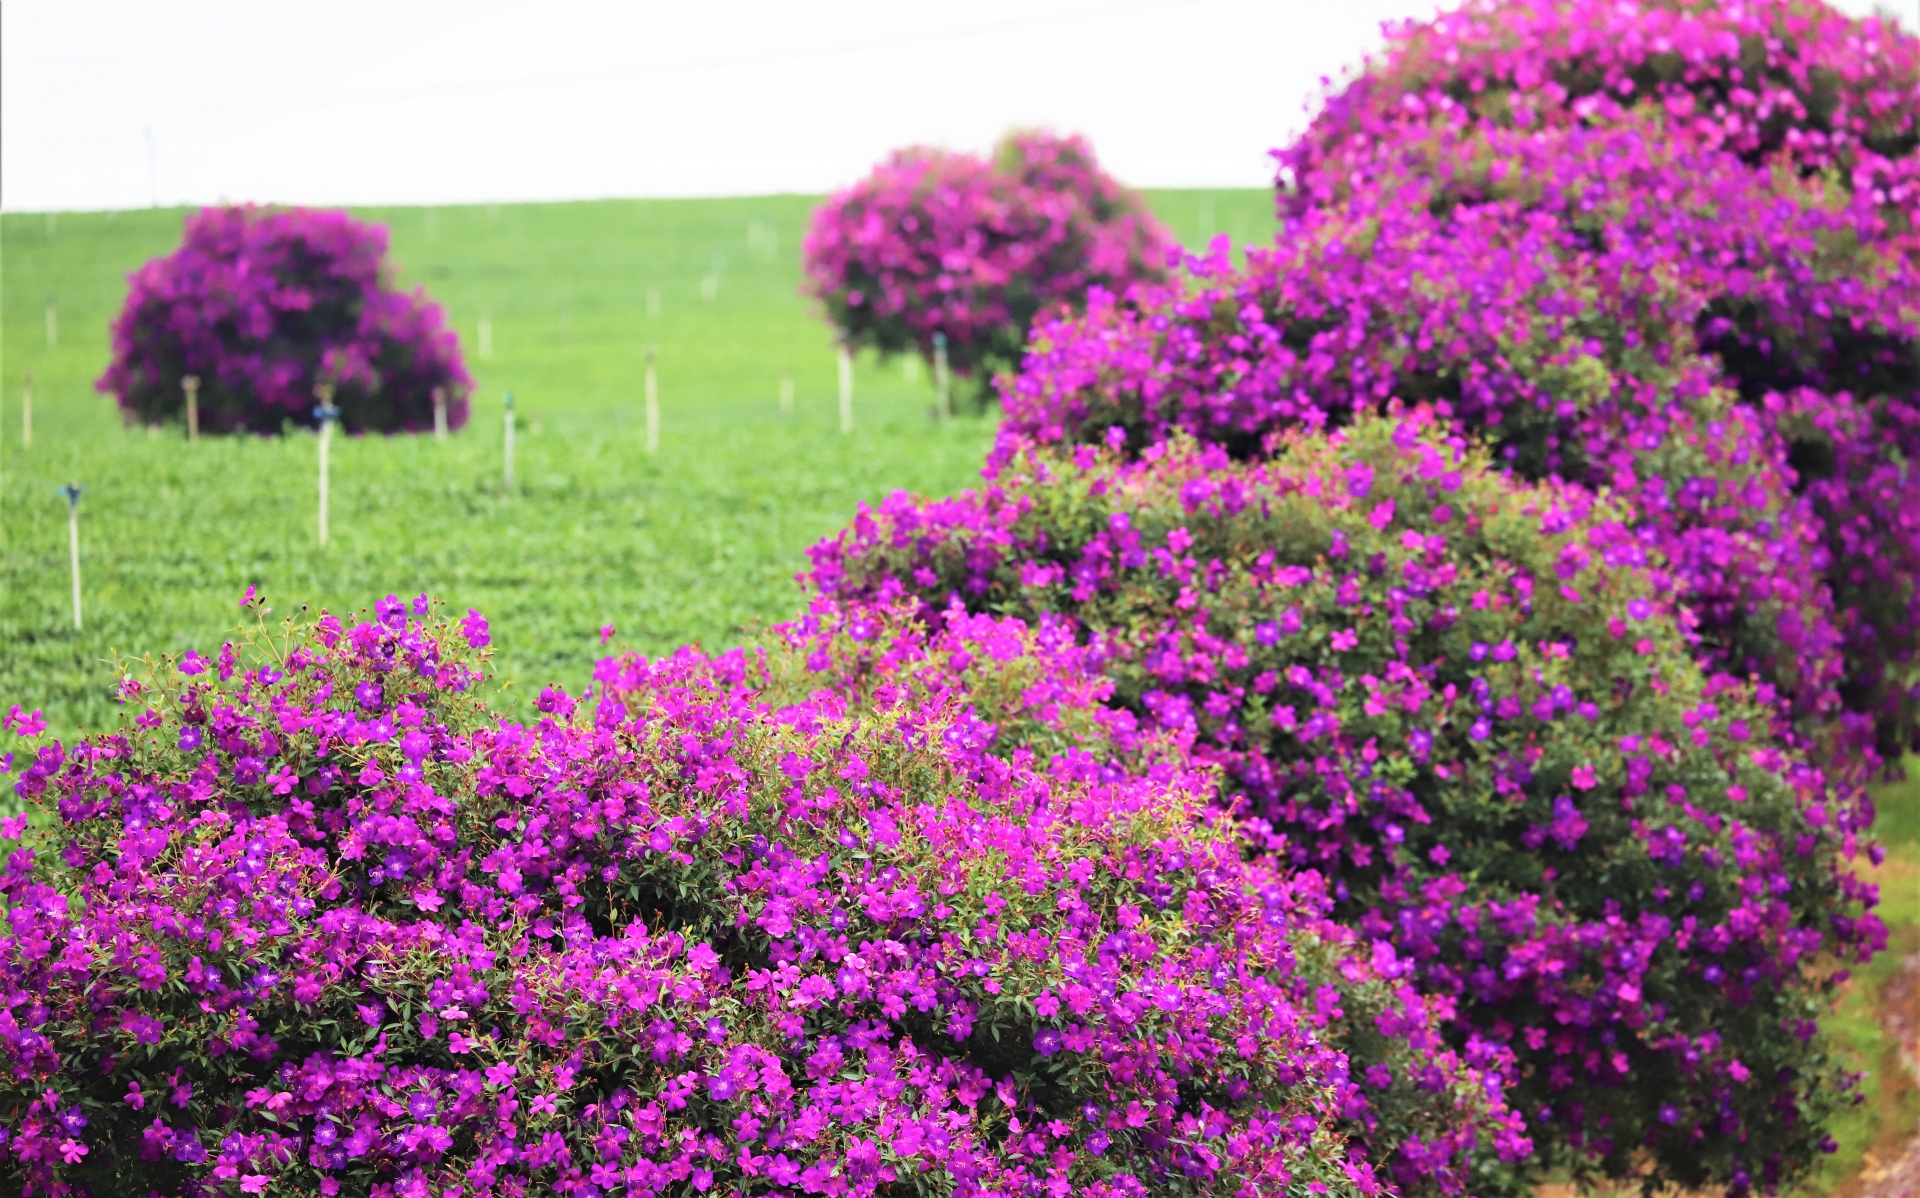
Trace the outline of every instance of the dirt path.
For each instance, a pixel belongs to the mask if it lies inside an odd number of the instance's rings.
[[[1883,1024],[1890,1042],[1884,1065],[1883,1084],[1908,1089],[1920,1083],[1920,953],[1907,957],[1899,974],[1887,984],[1883,1002]],[[1859,1175],[1834,1198],[1920,1198],[1920,1126],[1889,1129],[1867,1152]],[[1892,1069],[1897,1051],[1900,1069]]]

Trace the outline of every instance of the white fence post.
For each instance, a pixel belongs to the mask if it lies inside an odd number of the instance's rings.
[[[951,378],[948,359],[947,336],[942,332],[937,332],[933,335],[934,357],[934,369],[937,411],[940,419],[945,420],[951,418]]]
[[[192,442],[198,442],[199,420],[197,396],[201,381],[197,375],[189,374],[182,377],[181,383],[185,396],[185,416],[188,440]]]
[[[503,457],[504,468],[503,475],[505,487],[510,490],[514,484],[515,417],[514,408],[514,399],[511,392],[505,392],[504,398]]]
[[[331,403],[336,390],[333,384],[323,383],[316,386],[314,394],[320,402],[313,411],[319,422],[318,433],[318,490],[317,523],[318,543],[323,549],[328,544],[330,532],[329,522],[330,508],[330,443],[332,430],[340,415],[339,408]]]
[[[838,339],[839,400],[840,427],[843,434],[851,433],[853,426],[853,361],[851,347],[845,330],[841,330]]]
[[[646,451],[650,454],[657,452],[659,441],[660,419],[658,400],[656,361],[656,347],[650,344],[645,349],[644,395],[646,434]]]
[[[73,623],[76,631],[82,630],[82,592],[77,517],[77,507],[83,488],[80,484],[69,483],[58,488],[58,494],[67,499],[69,506],[69,533]]]

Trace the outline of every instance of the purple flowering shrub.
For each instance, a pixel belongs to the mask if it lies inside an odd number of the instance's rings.
[[[1496,1077],[1436,1047],[1434,1021],[1446,1003],[1412,994],[1380,948],[1363,957],[1328,923],[1325,880],[1245,856],[1238,827],[1210,817],[1211,777],[1143,744],[1137,771],[1063,744],[1047,761],[1022,748],[993,755],[994,731],[948,683],[962,652],[1047,659],[1048,633],[976,625],[882,686],[769,701],[807,688],[739,652],[606,662],[593,702],[543,691],[537,727],[495,723],[483,706],[485,621],[435,621],[424,598],[350,627],[329,616],[123,681],[133,725],[71,746],[42,741],[16,787],[48,822],[8,821],[7,934],[0,938],[0,1105],[6,1168],[27,1194],[367,1193],[391,1196],[725,1192],[867,1194],[904,1187],[955,1194],[1382,1192],[1371,1163],[1345,1157],[1335,1121],[1364,1126],[1368,1102],[1320,1031],[1364,1008],[1408,1084],[1369,1079],[1376,1095],[1423,1094],[1427,1134],[1389,1165],[1444,1180],[1481,1133],[1520,1152]],[[1068,676],[1034,714],[1072,739],[1127,735],[1130,721],[1102,708],[1066,715],[1100,687]],[[803,654],[834,653],[862,616]]]
[[[1704,0],[1473,0],[1428,22],[1406,22],[1390,32],[1386,52],[1365,73],[1331,96],[1305,137],[1274,156],[1292,180],[1348,176],[1368,158],[1368,143],[1394,141],[1429,125],[1493,124],[1516,129],[1611,123],[1634,116],[1657,115],[1674,136],[1757,165],[1781,162],[1802,173],[1833,172],[1913,224],[1920,201],[1920,42],[1881,16],[1855,20],[1819,0],[1758,0],[1731,6]],[[1282,198],[1283,211],[1299,211],[1306,195]]]
[[[1863,959],[1885,942],[1871,890],[1847,871],[1872,812],[1863,791],[1830,779],[1794,742],[1767,685],[1697,667],[1672,571],[1636,534],[1628,503],[1555,482],[1525,485],[1422,411],[1396,421],[1366,419],[1326,437],[1287,437],[1255,464],[1175,437],[1129,460],[1092,447],[1020,456],[985,491],[923,503],[900,494],[813,552],[812,585],[841,602],[917,598],[935,626],[952,605],[1034,621],[1068,619],[1116,689],[1108,701],[1150,729],[1191,735],[1195,760],[1222,769],[1224,801],[1276,860],[1330,879],[1334,913],[1453,1007],[1455,1042],[1492,1041],[1519,1059],[1508,1095],[1541,1147],[1533,1166],[1766,1190],[1800,1175],[1824,1146],[1823,1118],[1848,1090],[1815,1027],[1832,983],[1822,959]]]
[[[924,620],[904,618],[912,608],[845,607],[818,596],[806,616],[775,629],[768,695],[796,695],[823,687],[853,705],[898,703],[903,691],[961,695],[972,717],[992,728],[992,750],[999,754],[1092,757],[1106,768],[1150,773],[1191,754],[1189,729],[1144,729],[1130,711],[1103,703],[1114,690],[1068,622],[1044,615],[1038,623],[970,614],[956,604],[943,611],[935,633]],[[1469,1036],[1464,1053],[1456,1053],[1438,1036],[1435,1022],[1452,1017],[1453,998],[1420,994],[1411,986],[1410,965],[1326,917],[1324,907],[1315,919],[1300,911],[1293,969],[1314,989],[1318,1039],[1342,1052],[1353,1067],[1337,1087],[1338,1128],[1353,1140],[1349,1155],[1385,1165],[1400,1194],[1489,1193],[1488,1165],[1518,1160],[1532,1150],[1521,1119],[1505,1105],[1501,1091],[1514,1065],[1511,1054],[1490,1041]],[[1319,886],[1319,874],[1301,874],[1304,886]]]
[[[1487,437],[1521,473],[1611,487],[1635,499],[1642,537],[1685,581],[1709,668],[1765,674],[1793,706],[1807,739],[1848,746],[1827,763],[1866,775],[1915,736],[1916,697],[1907,676],[1920,636],[1920,483],[1903,464],[1920,451],[1920,268],[1887,237],[1885,217],[1845,188],[1754,171],[1728,152],[1679,144],[1643,121],[1598,129],[1425,129],[1374,146],[1373,172],[1292,220],[1277,243],[1236,272],[1222,255],[1190,262],[1195,287],[1094,296],[1083,319],[1041,322],[1023,373],[1010,386],[998,462],[1030,442],[1098,441],[1119,424],[1136,452],[1178,430],[1253,457],[1274,430],[1335,425],[1396,398],[1442,404],[1459,428]]]
[[[806,289],[855,346],[873,346],[884,354],[917,353],[931,358],[935,333],[947,336],[950,363],[957,374],[978,378],[984,391],[989,375],[1018,366],[1029,326],[1038,312],[1081,306],[1090,285],[1119,290],[1137,280],[1163,280],[1171,238],[1139,198],[1101,171],[1084,138],[1020,132],[1004,139],[991,163],[972,155],[917,147],[897,152],[860,183],[827,199],[816,211],[804,244]]]
[[[1675,313],[1786,449],[1785,460],[1819,515],[1847,654],[1847,705],[1878,720],[1878,751],[1894,760],[1920,736],[1912,693],[1901,694],[1920,633],[1915,578],[1920,571],[1920,497],[1901,463],[1920,447],[1920,309],[1914,280],[1920,234],[1920,41],[1883,18],[1852,19],[1824,3],[1782,0],[1732,5],[1673,0],[1619,5],[1601,0],[1482,0],[1428,22],[1402,25],[1379,62],[1333,97],[1303,138],[1280,152],[1280,209],[1285,216],[1335,206],[1405,170],[1408,148],[1438,144],[1418,173],[1435,178],[1436,196],[1406,195],[1409,203],[1478,204],[1480,187],[1454,171],[1483,142],[1497,166],[1530,179],[1527,203],[1559,209],[1558,181],[1512,154],[1514,140],[1555,140],[1582,130],[1630,130],[1683,149],[1662,180],[1644,187],[1635,209],[1682,201],[1695,223],[1726,226],[1713,245],[1693,233],[1674,242],[1671,266],[1644,249],[1618,266],[1692,273],[1692,301]],[[1647,224],[1641,211],[1614,211],[1592,231],[1618,237],[1621,224]],[[1726,205],[1731,183],[1745,176],[1745,187],[1768,205]],[[1793,210],[1810,204],[1798,177],[1815,182],[1813,204],[1832,210],[1811,222]],[[1616,305],[1616,319],[1645,335],[1632,307]],[[1783,216],[1795,219],[1795,245],[1779,244]],[[1846,261],[1834,248],[1870,246],[1864,260]],[[1697,176],[1723,180],[1704,197]],[[1775,241],[1757,256],[1750,241]]]
[[[115,395],[127,419],[144,424],[184,418],[183,376],[199,376],[198,417],[202,431],[277,434],[287,425],[313,427],[316,383],[332,382],[343,428],[352,432],[417,432],[433,428],[433,390],[445,389],[450,427],[465,425],[471,382],[441,308],[419,290],[401,294],[390,287],[386,228],[361,222],[343,212],[241,206],[204,209],[188,217],[182,247],[132,273],[129,296],[113,327],[112,359],[97,388]]]

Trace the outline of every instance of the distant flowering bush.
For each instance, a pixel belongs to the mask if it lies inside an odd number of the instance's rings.
[[[1561,483],[1526,485],[1491,469],[1486,456],[1418,411],[1397,422],[1367,418],[1327,437],[1290,436],[1254,465],[1179,438],[1145,448],[1131,464],[1093,447],[1017,457],[985,491],[924,503],[899,495],[813,551],[812,585],[841,603],[916,597],[936,628],[954,605],[1031,620],[1068,619],[1116,688],[1108,701],[1150,729],[1191,735],[1195,759],[1225,771],[1224,799],[1276,859],[1331,880],[1336,918],[1411,967],[1425,992],[1457,1006],[1452,1035],[1502,1045],[1520,1062],[1510,1097],[1543,1149],[1534,1162],[1620,1176],[1643,1170],[1668,1183],[1770,1189],[1799,1175],[1823,1148],[1823,1118],[1846,1093],[1816,1032],[1828,987],[1819,958],[1863,959],[1885,941],[1871,892],[1848,872],[1872,809],[1859,790],[1835,784],[1785,736],[1767,686],[1695,667],[1669,566],[1636,535],[1626,506]]]
[[[1427,1122],[1392,1167],[1448,1181],[1481,1131],[1519,1153],[1495,1076],[1434,1045],[1437,1010],[1327,923],[1324,881],[1246,859],[1234,824],[1206,819],[1210,781],[1173,754],[1128,771],[1083,749],[990,751],[996,733],[949,684],[966,653],[1017,666],[1050,653],[1044,637],[1011,624],[969,626],[940,647],[903,646],[892,683],[774,703],[756,689],[806,690],[740,653],[608,661],[589,704],[547,689],[535,728],[493,722],[480,701],[486,622],[433,620],[425,598],[350,627],[330,616],[123,682],[134,725],[69,747],[42,740],[16,786],[47,826],[7,821],[6,928],[0,951],[0,1160],[25,1193],[626,1194],[725,1192],[870,1194],[901,1185],[955,1194],[1383,1193],[1372,1163],[1345,1157],[1335,1125],[1364,1125],[1372,1093],[1394,1110],[1424,1103]],[[1070,714],[1098,684],[1066,677],[1041,715],[1070,739],[1125,735],[1128,721],[1098,705]],[[1365,1094],[1319,1030],[1366,1014],[1386,1046]],[[814,646],[781,654],[821,666],[866,617],[794,635]]]
[[[1029,326],[1038,313],[1081,304],[1090,285],[1119,290],[1134,281],[1163,279],[1171,240],[1140,199],[1101,171],[1085,139],[1024,132],[1007,137],[990,163],[971,155],[917,147],[897,152],[860,183],[830,198],[815,212],[804,246],[808,291],[855,346],[932,356],[934,334],[947,336],[950,361],[957,374],[977,376],[983,389],[991,373],[1018,365]]]
[[[444,388],[450,427],[463,426],[472,382],[441,309],[418,290],[405,294],[390,289],[385,227],[359,222],[341,211],[244,207],[207,208],[187,218],[184,244],[172,254],[149,262],[131,275],[128,300],[113,326],[112,361],[96,387],[115,395],[128,420],[147,424],[184,418],[183,376],[199,377],[198,415],[202,431],[277,434],[287,424],[313,427],[316,383],[332,382],[343,428],[352,432],[414,432],[433,428],[433,389]]]

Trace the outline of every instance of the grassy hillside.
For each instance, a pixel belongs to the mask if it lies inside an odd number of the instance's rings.
[[[91,389],[106,363],[108,324],[124,299],[126,272],[178,245],[183,210],[0,217],[0,703],[44,707],[57,728],[98,727],[111,720],[109,657],[216,644],[245,585],[258,585],[275,606],[364,607],[383,594],[429,591],[490,615],[504,673],[521,685],[582,684],[609,622],[621,643],[651,652],[696,639],[712,647],[735,642],[742,624],[790,614],[805,547],[893,488],[949,493],[974,479],[991,430],[976,416],[942,426],[930,422],[931,383],[902,364],[859,363],[854,436],[837,431],[835,367],[827,334],[799,296],[799,242],[813,198],[786,196],[708,201],[635,201],[364,210],[358,215],[388,224],[402,285],[423,286],[449,310],[479,385],[474,424],[444,445],[423,438],[355,439],[335,446],[332,546],[314,546],[314,438],[184,443],[176,431],[123,430],[114,403]],[[1274,227],[1267,192],[1156,192],[1151,201],[1189,245],[1218,233],[1265,239]],[[71,480],[87,486],[81,509],[86,627],[75,633],[69,609],[65,507],[53,489]],[[663,433],[658,456],[644,453],[641,407],[643,354],[658,345]],[[500,482],[501,394],[510,389],[525,421],[513,491]],[[34,443],[20,443],[21,380],[34,372]],[[793,414],[778,410],[779,379],[795,381]],[[57,302],[57,346],[48,344],[47,299]],[[481,319],[491,325],[491,357],[477,353]]]

